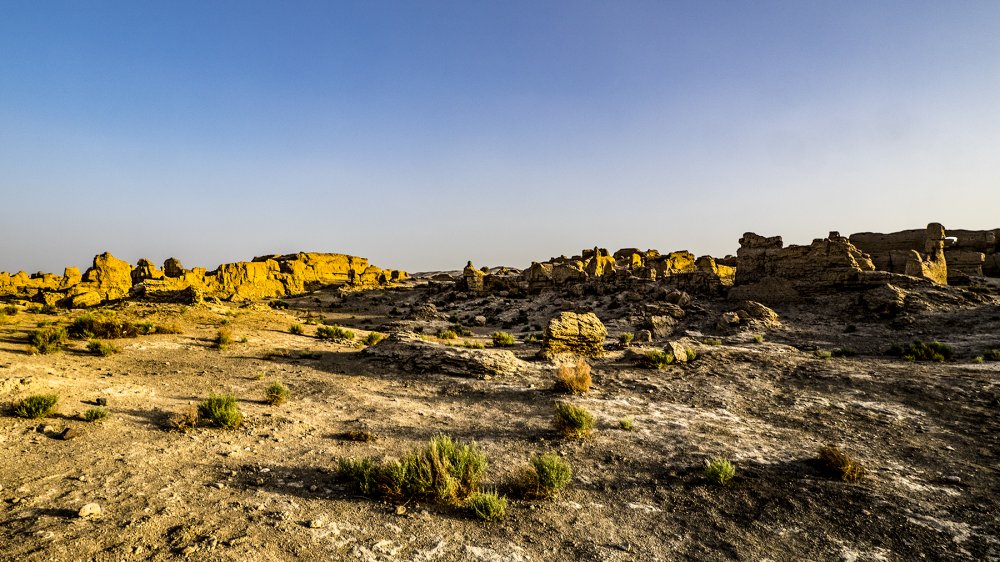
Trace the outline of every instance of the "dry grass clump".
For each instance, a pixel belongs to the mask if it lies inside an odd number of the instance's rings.
[[[327,339],[335,341],[350,341],[354,339],[355,335],[353,331],[342,328],[337,325],[333,325],[327,326],[325,325],[318,328],[316,334],[318,338]]]
[[[634,422],[633,418],[629,417],[619,419],[619,426],[622,430],[629,431],[633,430],[634,426]]]
[[[909,361],[928,361],[943,362],[953,359],[954,355],[954,350],[946,344],[934,341],[929,343],[925,343],[920,340],[915,340],[911,343],[906,345],[893,345],[888,352],[889,355],[897,356]]]
[[[464,444],[445,435],[436,435],[424,447],[413,450],[401,459],[378,462],[371,459],[339,459],[338,464],[338,476],[351,483],[355,490],[364,495],[377,495],[389,498],[423,497],[443,503],[456,504],[469,497],[476,491],[487,466],[486,458],[475,443]]]
[[[134,338],[145,333],[152,333],[155,329],[152,324],[140,325],[127,320],[121,320],[109,315],[96,316],[89,314],[84,314],[74,320],[68,327],[69,336],[78,339],[109,339]]]
[[[559,391],[567,392],[573,394],[582,394],[589,391],[592,383],[591,372],[591,367],[584,359],[580,358],[574,366],[562,365],[558,368],[555,389]]]
[[[276,406],[286,402],[290,395],[290,390],[279,381],[275,381],[265,389],[265,400],[268,404]]]
[[[291,324],[288,330],[290,334],[295,335],[302,335],[304,332],[304,327],[300,324]]]
[[[501,331],[497,331],[492,334],[492,342],[494,347],[512,347],[516,345],[516,341],[513,335],[507,332]]]
[[[197,422],[204,422],[209,426],[227,429],[237,429],[242,423],[243,417],[238,408],[234,395],[213,395],[198,405],[197,412]]]
[[[189,404],[186,409],[180,412],[176,412],[169,415],[167,422],[168,428],[173,430],[185,432],[197,427],[199,416],[197,405]]]
[[[349,430],[344,433],[344,438],[351,441],[360,442],[373,442],[377,440],[377,435],[372,431],[357,429]]]
[[[727,485],[735,475],[735,468],[729,460],[721,457],[716,457],[705,461],[704,474],[705,478],[711,482],[721,485]]]
[[[442,330],[438,332],[437,337],[440,339],[449,340],[458,339],[458,333],[453,329],[448,329],[446,330]]]
[[[65,328],[54,326],[40,328],[32,331],[28,335],[28,342],[31,349],[34,353],[43,354],[53,353],[62,349],[66,343],[67,337],[67,332]]]
[[[108,342],[104,342],[96,340],[92,340],[88,343],[87,350],[94,354],[105,357],[118,353],[120,349]]]
[[[591,413],[585,409],[566,402],[556,402],[554,422],[556,429],[562,432],[567,438],[586,438],[592,433],[595,423],[595,419]]]
[[[466,507],[473,515],[482,520],[491,522],[501,520],[506,517],[507,505],[507,498],[493,491],[477,492],[473,493],[468,499],[466,503]]]
[[[175,322],[172,322],[164,324],[157,324],[154,329],[154,334],[182,334],[183,330],[179,323]]]
[[[627,347],[631,344],[634,339],[634,333],[630,332],[620,334],[619,339],[620,344]]]
[[[824,470],[846,482],[856,482],[865,476],[866,472],[859,462],[836,447],[832,446],[824,446],[819,451],[819,459]]]
[[[30,419],[38,419],[46,417],[54,413],[58,400],[58,395],[54,394],[41,394],[39,395],[32,395],[13,403],[10,408],[11,413],[15,416]]]
[[[98,422],[102,421],[108,417],[109,411],[105,408],[97,407],[88,409],[83,415],[84,420],[88,422]]]
[[[217,349],[222,350],[229,346],[233,342],[231,329],[227,327],[223,327],[218,330],[214,339],[213,340],[213,346]]]

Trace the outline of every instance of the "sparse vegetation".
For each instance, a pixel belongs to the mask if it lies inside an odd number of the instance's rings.
[[[214,339],[213,340],[213,346],[217,349],[222,350],[229,346],[232,342],[232,331],[227,327],[223,327],[218,330]]]
[[[844,358],[853,357],[857,355],[857,351],[851,348],[839,348],[835,349],[831,352],[831,356],[835,358]]]
[[[688,362],[692,362],[697,359],[697,352],[693,349],[688,347],[685,351],[687,360]]]
[[[564,436],[572,438],[587,438],[592,432],[595,424],[595,420],[592,414],[585,409],[567,402],[555,402],[555,416],[554,421],[556,428],[564,434]]]
[[[87,350],[94,354],[105,357],[118,353],[120,349],[110,343],[97,340],[92,340],[88,343]]]
[[[437,435],[426,445],[409,453],[400,460],[389,460],[379,463],[371,459],[340,459],[338,463],[338,475],[349,482],[362,495],[379,495],[392,498],[423,497],[446,503],[455,504],[468,497],[475,492],[487,466],[486,458],[475,443],[464,444],[445,435]]]
[[[28,335],[28,342],[33,352],[41,354],[46,354],[58,351],[65,345],[67,338],[67,332],[65,328],[54,326],[47,326],[31,331]]]
[[[268,404],[276,406],[286,402],[290,395],[289,389],[279,381],[275,381],[265,389],[265,400]]]
[[[153,333],[143,331],[143,327],[130,321],[117,319],[113,316],[105,315],[97,316],[90,314],[85,314],[76,318],[68,327],[69,336],[76,339],[109,339],[134,338],[144,333]]]
[[[176,322],[172,322],[164,324],[156,324],[154,332],[156,334],[182,334],[183,330],[180,325]]]
[[[437,337],[440,339],[448,340],[457,339],[458,335],[456,331],[451,329],[443,330],[438,332]]]
[[[634,426],[634,422],[633,418],[629,417],[619,419],[619,427],[624,430],[629,431],[633,430]]]
[[[529,344],[533,344],[538,343],[542,341],[541,337],[533,333],[532,333],[523,338],[524,343]]]
[[[658,369],[662,369],[673,363],[675,359],[673,354],[665,351],[654,350],[646,353],[643,358],[643,363],[647,368]]]
[[[243,417],[238,408],[234,395],[211,395],[210,397],[198,405],[197,414],[197,418],[199,422],[204,422],[208,425],[215,427],[226,429],[237,429],[242,423]]]
[[[1000,349],[990,349],[984,353],[984,359],[991,361],[1000,361]]]
[[[634,333],[630,332],[626,332],[619,336],[619,343],[624,346],[629,346],[634,339]]]
[[[335,325],[324,325],[319,327],[316,333],[317,337],[334,341],[339,341],[344,342],[353,340],[355,336],[354,332],[334,324]]]
[[[300,324],[293,324],[289,326],[288,332],[293,335],[302,335],[304,332],[304,327]]]
[[[15,416],[30,419],[40,419],[48,416],[54,413],[59,398],[57,394],[41,394],[29,396],[11,404],[11,413]]]
[[[556,390],[573,394],[582,394],[589,391],[592,383],[591,371],[591,367],[583,358],[579,358],[574,365],[560,365],[557,371],[557,379],[555,385]]]
[[[350,441],[361,442],[373,442],[377,440],[377,435],[372,431],[357,429],[345,431],[344,437]]]
[[[819,451],[819,458],[821,465],[826,472],[846,482],[855,482],[859,480],[864,476],[866,472],[859,462],[836,447],[832,446],[824,446]]]
[[[900,357],[908,361],[928,361],[943,362],[953,359],[954,355],[954,351],[949,345],[934,341],[929,343],[925,343],[920,340],[915,340],[911,343],[906,345],[894,345],[889,349],[888,355]]]
[[[99,407],[95,407],[87,410],[83,415],[84,420],[88,422],[98,422],[102,421],[108,417],[109,413],[107,409]]]
[[[493,347],[512,347],[516,345],[516,341],[513,335],[507,332],[501,331],[497,331],[492,334]]]
[[[756,343],[762,343],[764,340],[764,335],[762,334],[755,334],[753,337],[753,341]]]
[[[704,474],[705,478],[711,482],[721,485],[727,485],[735,475],[735,468],[729,460],[721,457],[716,457],[705,461]]]
[[[984,357],[982,356],[977,356],[973,358],[973,363],[980,364],[984,363],[985,361]]]
[[[815,354],[817,358],[827,360],[825,359],[830,359],[833,355],[831,351],[821,350],[816,350]]]
[[[705,345],[714,346],[720,346],[723,344],[722,340],[715,338],[708,338],[702,341]]]
[[[527,497],[548,498],[553,498],[558,496],[560,492],[572,479],[572,469],[568,462],[562,459],[558,454],[549,452],[532,457],[528,466],[521,474],[517,483]]]
[[[196,427],[199,420],[199,414],[198,407],[193,404],[189,404],[184,410],[170,414],[167,419],[167,425],[169,429],[185,432],[190,430]]]
[[[362,341],[363,344],[367,347],[373,346],[385,339],[387,335],[383,333],[373,331],[373,332],[368,333]]]
[[[507,498],[499,494],[495,491],[475,492],[469,497],[466,503],[466,508],[474,515],[478,518],[485,521],[497,521],[506,517],[507,503]]]

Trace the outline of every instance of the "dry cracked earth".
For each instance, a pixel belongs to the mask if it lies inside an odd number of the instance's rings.
[[[214,303],[189,306],[124,302],[112,308],[122,318],[179,325],[183,332],[116,340],[122,352],[105,358],[89,354],[84,341],[73,341],[59,354],[31,355],[24,336],[40,322],[67,323],[80,312],[19,312],[0,321],[0,401],[41,393],[59,394],[58,414],[39,421],[0,416],[0,558],[7,560],[481,560],[486,561],[613,560],[1000,560],[1000,446],[1000,362],[975,362],[985,349],[1000,348],[1000,306],[992,295],[973,302],[946,290],[928,293],[921,306],[891,321],[855,315],[848,295],[777,308],[782,324],[767,330],[717,330],[718,303],[696,300],[678,329],[698,351],[692,363],[651,370],[635,363],[615,341],[629,326],[629,309],[613,296],[473,297],[421,279],[397,288],[356,293],[330,289],[286,300],[287,308]],[[573,480],[557,499],[511,499],[505,521],[481,523],[461,508],[413,500],[400,504],[357,497],[336,475],[338,457],[397,457],[439,433],[478,443],[489,459],[485,485],[501,489],[532,454],[555,451],[573,466]],[[515,375],[482,379],[413,371],[370,357],[357,345],[314,338],[319,320],[353,329],[359,339],[370,330],[412,329],[431,334],[456,321],[470,326],[469,341],[488,342],[491,332],[504,327],[519,338],[512,351],[530,367]],[[522,341],[560,310],[595,311],[612,332],[606,355],[591,359],[594,381],[591,393],[569,399],[594,413],[598,427],[589,440],[567,440],[553,429],[553,402],[567,397],[553,391],[554,363],[536,358],[539,345]],[[214,393],[233,393],[246,420],[238,430],[198,428],[185,432],[168,430],[167,418]],[[891,345],[915,338],[944,341],[956,350],[956,360],[941,363],[905,361],[883,353]],[[869,474],[855,484],[828,475],[815,460],[820,446],[833,444],[859,459]],[[715,455],[730,458],[738,472],[728,487],[705,480],[702,463]],[[264,388],[277,379],[291,388],[291,400],[277,407],[263,401]],[[78,417],[102,397],[111,413],[104,422],[88,423]],[[212,347],[212,338],[226,324],[238,340],[222,351]],[[351,442],[344,434],[360,428],[378,435],[374,442]],[[428,319],[407,313],[431,301],[441,317]],[[822,358],[823,350],[856,349],[853,357]],[[80,517],[82,506],[97,503],[101,513]],[[72,440],[59,437],[67,426],[79,433]],[[288,333],[293,323],[304,324],[304,335]],[[630,431],[618,425],[626,417],[635,421]]]

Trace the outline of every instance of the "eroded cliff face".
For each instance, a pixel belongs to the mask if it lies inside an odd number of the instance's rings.
[[[161,271],[150,260],[140,259],[135,267],[107,253],[95,257],[91,268],[81,275],[77,268],[67,268],[62,276],[50,274],[0,273],[0,297],[20,298],[78,308],[93,306],[128,297],[195,302],[206,296],[238,302],[294,295],[327,285],[374,286],[392,283],[407,278],[405,271],[385,270],[369,264],[367,259],[343,254],[304,253],[258,257],[251,261],[223,264],[212,272],[202,268],[185,269],[177,258],[167,259]]]

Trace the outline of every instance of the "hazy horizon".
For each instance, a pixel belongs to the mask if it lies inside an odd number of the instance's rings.
[[[635,247],[721,256],[735,253],[743,231],[782,236],[788,244],[805,244],[829,232],[898,231],[940,222],[948,228],[1000,228],[1000,103],[1000,2],[675,2],[388,2],[11,3],[0,26],[0,271],[61,272],[64,266],[88,267],[93,256],[106,250],[125,260],[178,258],[188,267],[208,267],[271,253],[336,252],[368,257],[377,266],[415,271],[459,268],[466,263],[518,266],[591,247]]]

